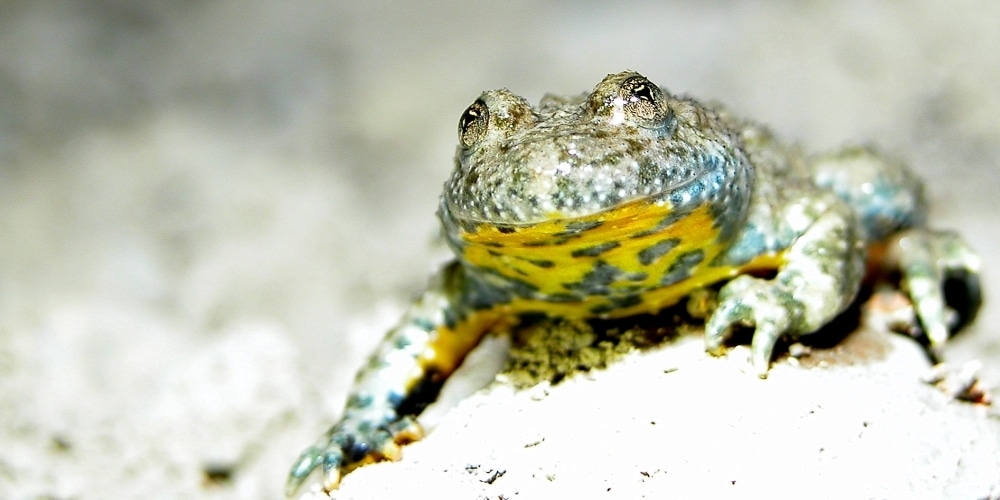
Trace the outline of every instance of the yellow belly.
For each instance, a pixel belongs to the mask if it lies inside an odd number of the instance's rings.
[[[714,260],[726,247],[728,242],[719,240],[720,233],[706,204],[682,216],[672,216],[669,203],[644,200],[635,201],[589,216],[569,219],[554,217],[548,221],[529,225],[501,226],[480,223],[472,232],[463,232],[460,236],[465,243],[462,259],[488,281],[518,290],[517,298],[507,306],[515,312],[539,312],[566,317],[620,317],[645,312],[653,312],[677,302],[693,290],[732,276],[741,270],[730,266],[713,265]]]

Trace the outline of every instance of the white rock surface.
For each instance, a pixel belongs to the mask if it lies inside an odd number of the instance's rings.
[[[955,402],[919,380],[929,367],[917,345],[898,336],[865,332],[868,359],[853,359],[841,366],[801,368],[786,361],[777,364],[766,381],[759,380],[750,369],[745,348],[736,348],[723,360],[706,356],[697,337],[630,357],[610,368],[555,386],[516,392],[501,384],[463,400],[426,439],[407,448],[402,461],[369,466],[349,474],[333,498],[406,498],[409,494],[433,492],[439,498],[985,498],[996,488],[1000,459],[1000,420],[986,408]]]

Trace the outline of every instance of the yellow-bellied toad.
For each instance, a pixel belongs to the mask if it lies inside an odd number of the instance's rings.
[[[401,443],[421,436],[420,428],[406,411],[434,398],[436,388],[487,332],[526,317],[613,318],[657,311],[712,283],[729,280],[719,291],[719,305],[706,323],[705,348],[716,355],[734,324],[753,326],[752,361],[761,376],[766,375],[776,339],[812,333],[845,309],[855,297],[865,271],[868,250],[878,243],[898,268],[931,345],[944,343],[950,331],[942,282],[949,276],[960,277],[970,293],[964,312],[972,315],[978,305],[978,258],[954,233],[925,230],[921,183],[901,165],[862,147],[810,158],[775,140],[766,128],[733,117],[720,108],[670,94],[634,71],[608,75],[590,94],[568,97],[545,95],[537,108],[506,90],[485,91],[461,116],[455,170],[445,185],[438,213],[456,259],[441,271],[360,372],[341,420],[303,454],[291,471],[287,489],[291,495],[314,468],[321,467],[326,490],[337,487],[342,474],[365,462],[399,458]]]

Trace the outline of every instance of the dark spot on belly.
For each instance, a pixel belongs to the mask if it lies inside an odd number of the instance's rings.
[[[612,249],[619,247],[619,243],[615,241],[608,242],[599,244],[574,250],[571,252],[571,256],[575,258],[584,257],[596,257]]]
[[[585,274],[582,280],[578,282],[564,283],[563,287],[571,291],[581,292],[585,295],[606,295],[611,292],[609,286],[621,278],[624,273],[621,269],[602,260],[598,260],[589,272]]]
[[[674,210],[668,214],[656,224],[653,228],[635,233],[630,236],[633,239],[645,237],[661,232],[675,224],[678,221],[690,213],[690,211],[678,210]]]
[[[634,285],[626,287],[622,286],[612,288],[612,284],[630,281],[644,281],[648,276],[644,273],[629,273],[603,260],[598,260],[589,272],[578,282],[563,283],[562,286],[567,290],[578,293],[581,298],[589,296],[608,296],[624,292],[629,293],[645,288],[639,285]]]
[[[641,282],[645,281],[648,277],[648,273],[631,273],[627,275],[626,274],[625,279],[635,282]]]
[[[554,267],[555,263],[551,260],[539,259],[523,259],[526,261],[533,265],[534,265],[540,268],[550,268]]]
[[[564,231],[553,234],[556,237],[577,236],[586,231],[594,229],[604,224],[604,221],[576,221],[567,223]]]
[[[509,301],[513,296],[531,297],[537,295],[538,287],[524,280],[502,274],[494,269],[486,267],[475,267],[468,270],[471,276],[463,293],[461,302],[475,309],[486,307]]]
[[[564,293],[559,293],[555,294],[550,294],[545,296],[545,300],[551,302],[565,303],[570,302],[576,302],[582,300],[582,296],[574,294]]]
[[[550,240],[538,240],[536,241],[528,241],[523,244],[524,247],[538,247],[547,246],[553,244]]]
[[[669,239],[662,240],[643,250],[638,253],[638,258],[641,264],[645,265],[649,265],[657,261],[677,246],[680,242],[680,238],[667,238]]]
[[[704,260],[704,251],[700,249],[689,251],[678,256],[676,260],[671,265],[661,279],[661,285],[671,285],[691,276],[694,268]]]

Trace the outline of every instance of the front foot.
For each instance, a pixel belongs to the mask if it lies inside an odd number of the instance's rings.
[[[948,231],[933,231],[925,229],[912,229],[900,233],[889,241],[887,251],[888,264],[899,269],[901,274],[901,285],[910,298],[918,318],[933,352],[947,341],[951,333],[973,319],[981,303],[979,272],[980,260],[977,254],[955,233]]]
[[[718,298],[719,304],[706,325],[705,340],[706,350],[713,355],[721,355],[724,351],[723,343],[730,334],[733,326],[751,326],[755,328],[751,345],[751,360],[759,377],[766,378],[775,344],[782,335],[799,329],[804,308],[803,304],[793,296],[793,288],[783,283],[744,275],[733,280],[721,289]]]
[[[398,460],[401,455],[401,445],[420,439],[424,435],[420,425],[411,417],[407,416],[388,423],[378,423],[366,420],[346,418],[332,427],[312,446],[304,450],[290,472],[286,483],[285,494],[290,497],[295,494],[313,470],[322,467],[322,484],[324,491],[329,492],[337,488],[343,475],[360,466],[384,460]]]

